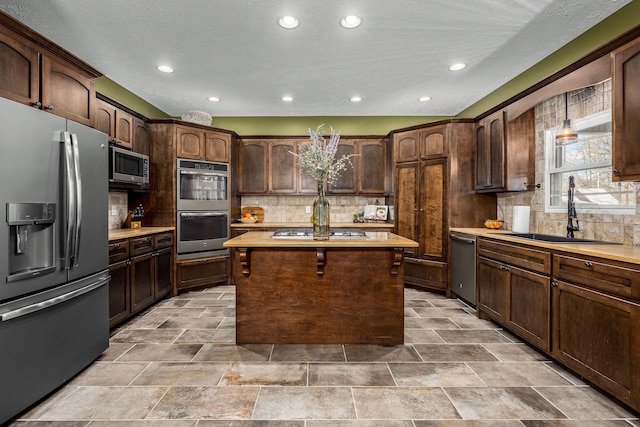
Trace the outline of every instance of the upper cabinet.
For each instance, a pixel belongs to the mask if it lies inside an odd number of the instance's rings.
[[[138,118],[134,116],[133,123],[133,151],[146,155],[150,155],[150,141],[151,139],[148,127],[145,121]]]
[[[228,163],[229,161],[229,152],[231,141],[231,136],[225,133],[213,131],[207,131],[203,129],[185,125],[179,125],[176,127],[177,147],[177,157],[196,160],[214,161]]]
[[[533,108],[518,117],[510,121],[503,110],[494,113],[478,121],[476,127],[476,177],[475,186],[476,192],[497,192],[520,191],[533,189],[534,173],[535,125],[535,114]]]
[[[100,74],[78,60],[71,62],[65,59],[71,56],[45,39],[34,41],[9,28],[2,21],[11,19],[2,14],[0,22],[0,62],[2,69],[0,76],[0,96],[35,107],[89,126],[93,125],[95,106],[94,78]],[[47,49],[41,46],[49,46],[59,52]],[[12,26],[19,25],[12,22]]]
[[[108,135],[108,139],[110,144],[122,147],[146,155],[150,155],[150,137],[149,130],[145,121],[98,97],[95,103],[95,111],[94,128],[103,132]]]
[[[612,52],[612,118],[613,122],[612,141],[612,155],[613,181],[640,180],[640,145],[638,141],[640,137],[640,104],[639,100],[640,88],[640,39],[637,39]]]
[[[447,125],[438,125],[424,129],[420,129],[401,132],[394,134],[394,144],[393,148],[394,158],[394,163],[399,163],[446,156],[446,139]]]
[[[239,142],[239,168],[238,191],[242,194],[317,194],[317,182],[299,168],[297,160],[293,154],[298,152],[298,146],[307,143],[300,138],[290,137],[280,137],[276,138],[245,138]],[[389,185],[387,153],[387,140],[383,138],[362,138],[342,137],[335,158],[337,159],[344,155],[356,155],[350,158],[353,166],[341,171],[336,181],[328,186],[328,194],[364,194],[381,195],[386,193]]]

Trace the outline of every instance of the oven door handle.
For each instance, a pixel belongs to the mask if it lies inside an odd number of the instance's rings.
[[[227,216],[227,213],[211,212],[182,212],[181,214],[180,212],[180,217],[200,217],[219,216]]]
[[[213,176],[228,177],[228,173],[211,172],[193,171],[185,170],[181,170],[178,172],[182,175],[198,175]]]

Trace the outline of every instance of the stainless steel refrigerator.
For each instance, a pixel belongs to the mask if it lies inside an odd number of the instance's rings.
[[[5,99],[0,99],[0,203],[4,212],[4,219],[0,224],[0,397],[0,424],[15,416],[74,376],[99,356],[108,346],[109,335],[108,316],[108,156],[107,135],[93,129],[36,109]]]

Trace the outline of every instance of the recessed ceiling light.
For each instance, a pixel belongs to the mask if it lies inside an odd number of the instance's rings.
[[[282,99],[282,101],[287,102],[291,102],[293,101],[293,97],[289,96],[283,96]]]
[[[220,102],[221,100],[221,99],[217,97],[211,96],[212,97],[208,97],[207,99],[212,102]]]
[[[464,69],[466,66],[466,64],[462,63],[458,63],[451,65],[449,68],[450,71],[458,71]]]
[[[296,28],[299,24],[299,23],[298,19],[293,16],[284,16],[280,18],[278,22],[280,26],[287,29],[291,29]]]
[[[427,96],[423,96],[418,99],[418,101],[423,102],[427,102],[431,100],[431,97]]]
[[[362,98],[358,96],[353,96],[355,97],[351,97],[350,100],[352,102],[358,102],[362,101]]]
[[[158,65],[156,68],[157,70],[162,72],[165,73],[173,73],[174,71],[175,70],[171,67],[166,65]]]
[[[342,26],[349,29],[358,27],[361,23],[362,21],[360,17],[354,15],[350,15],[345,17],[340,21],[341,26]]]

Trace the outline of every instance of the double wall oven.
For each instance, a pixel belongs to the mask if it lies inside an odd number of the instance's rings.
[[[228,164],[222,163],[177,159],[177,248],[178,258],[187,258],[195,256],[201,256],[203,252],[222,253],[227,251],[222,245],[229,237],[229,172]]]

